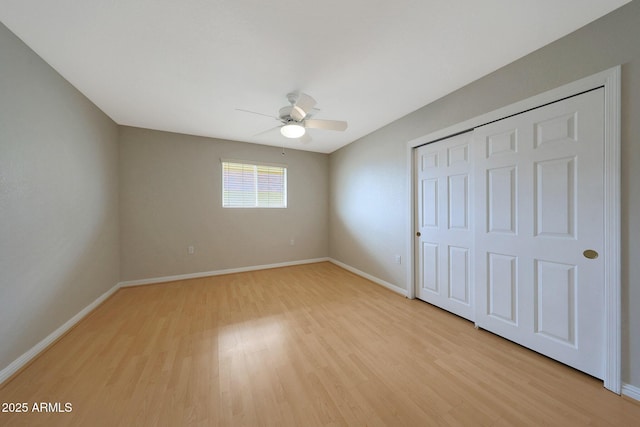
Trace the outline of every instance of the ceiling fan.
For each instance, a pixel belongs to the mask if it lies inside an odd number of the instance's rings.
[[[239,111],[266,116],[277,120],[282,123],[274,129],[280,129],[280,133],[285,137],[294,139],[301,138],[305,143],[311,140],[310,136],[306,133],[306,129],[316,129],[342,131],[346,130],[347,126],[347,121],[312,119],[311,116],[318,110],[315,109],[316,101],[310,96],[301,92],[293,92],[286,95],[290,105],[280,108],[278,117],[256,112],[242,109],[236,109]],[[272,129],[257,134],[260,135],[272,131]]]

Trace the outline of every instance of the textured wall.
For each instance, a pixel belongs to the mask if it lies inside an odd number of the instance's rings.
[[[118,130],[116,125],[0,23],[0,344],[0,369],[4,368],[116,284],[119,278],[118,205]]]
[[[328,155],[287,149],[284,157],[280,148],[205,138],[127,127],[122,127],[120,134],[120,203],[122,280],[132,280],[326,257],[328,253]],[[288,164],[288,207],[284,209],[236,209],[222,208],[221,158]],[[193,255],[186,253],[189,245],[196,247]],[[290,245],[290,239],[295,239],[295,245]]]

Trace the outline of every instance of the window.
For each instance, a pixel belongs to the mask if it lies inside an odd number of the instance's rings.
[[[249,163],[241,161],[222,160],[223,202],[223,207],[236,208],[287,208],[287,170],[286,165]]]

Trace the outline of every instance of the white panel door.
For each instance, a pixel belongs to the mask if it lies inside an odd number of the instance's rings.
[[[417,220],[416,228],[418,236],[416,242],[418,288],[417,293],[418,298],[445,309],[470,320],[474,317],[472,281],[473,275],[472,249],[473,235],[471,224],[472,215],[470,211],[473,201],[471,176],[471,132],[417,148],[415,152],[417,178],[416,182]]]
[[[603,378],[604,344],[604,271],[602,258],[595,255],[604,248],[604,185],[603,181],[604,127],[603,88],[586,93],[480,127],[474,131],[475,231],[476,322],[479,326],[599,378]]]

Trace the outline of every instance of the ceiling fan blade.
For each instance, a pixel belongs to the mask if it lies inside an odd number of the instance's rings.
[[[270,115],[252,111],[248,110],[240,109],[234,109],[237,111],[249,113],[263,116],[272,118],[279,121],[283,121],[280,118]]]
[[[343,131],[347,129],[347,122],[343,121],[331,120],[308,119],[304,121],[304,123],[306,128],[311,128],[327,130]]]
[[[277,129],[279,129],[283,126],[277,126],[273,128],[271,128],[269,129],[258,133],[252,136],[255,137],[256,137],[264,135],[272,132],[276,130]]]
[[[296,101],[292,107],[291,116],[294,120],[298,121],[302,121],[313,108],[316,104],[315,99],[308,95],[304,93],[300,93]]]

